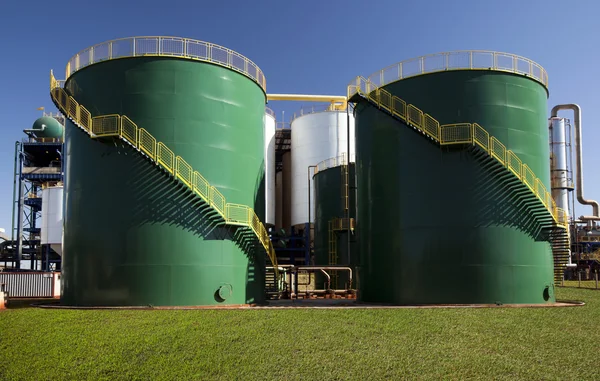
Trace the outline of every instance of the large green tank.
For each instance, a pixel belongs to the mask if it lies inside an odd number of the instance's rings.
[[[363,100],[355,109],[356,122],[358,194],[358,230],[361,259],[359,273],[359,298],[364,301],[403,304],[461,303],[540,303],[553,302],[553,261],[549,243],[540,240],[534,227],[525,223],[524,205],[518,203],[499,175],[503,172],[492,172],[466,148],[441,147],[432,141]],[[549,154],[546,110],[547,90],[541,83],[521,75],[495,71],[456,70],[422,75],[398,81],[384,86],[388,91],[436,118],[442,124],[466,122],[478,123],[512,150],[530,167],[549,190]]]
[[[64,128],[59,121],[52,117],[48,116],[44,116],[37,119],[33,124],[32,128],[35,132],[36,137],[41,138],[50,138],[59,139],[63,137]]]
[[[356,219],[355,178],[355,166],[353,162],[347,167],[348,175],[348,213],[345,209],[346,167],[342,166],[333,167],[318,171],[314,178],[315,200],[315,207],[314,264],[321,266],[334,265],[351,267],[355,276],[354,268],[358,260],[358,250],[355,233],[348,230],[345,223],[339,224],[333,221],[344,219],[349,212],[349,218]],[[356,286],[355,282],[350,283],[348,271],[337,271],[337,278],[336,271],[329,271],[332,276],[332,287],[336,289],[350,289]],[[317,288],[322,290],[325,286],[325,278],[316,272]],[[350,237],[350,250],[348,250],[348,241]]]
[[[245,250],[231,227],[217,226],[195,196],[125,143],[113,140],[94,140],[70,122],[66,125],[66,173],[63,283],[63,303],[71,305],[201,305],[258,303],[264,299],[264,253]],[[263,121],[265,106],[265,93],[257,83],[243,74],[212,63],[165,57],[134,57],[96,63],[76,72],[67,79],[65,89],[94,115],[124,114],[164,143],[196,169],[231,202],[252,206],[262,220],[264,216],[264,194]]]

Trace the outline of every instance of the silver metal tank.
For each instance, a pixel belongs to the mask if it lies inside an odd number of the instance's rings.
[[[291,226],[308,223],[308,176],[309,166],[313,166],[326,159],[347,155],[348,140],[347,139],[348,115],[345,111],[328,111],[328,107],[321,110],[316,109],[304,110],[291,121],[291,168],[292,172],[291,183],[292,192],[291,199]],[[350,152],[351,162],[354,155],[355,144],[354,133],[354,118],[351,113],[349,117],[350,129]],[[312,181],[312,177],[315,168],[310,168],[311,182],[311,223],[314,223],[314,187]]]
[[[265,153],[264,152],[265,167],[265,223],[269,225],[275,225],[275,205],[276,201],[275,180],[275,141],[276,119],[273,111],[268,108],[266,110],[264,122],[264,137],[265,141],[264,145]]]
[[[565,119],[563,118],[554,117],[550,119],[551,125],[551,151],[552,155],[551,168],[551,190],[554,201],[555,200],[557,207],[561,208],[567,211],[569,210],[568,199],[568,192],[572,187],[569,180],[570,176],[567,160],[568,156],[567,149],[567,139]]]
[[[56,253],[62,255],[63,216],[63,185],[58,186],[47,187],[42,190],[42,207],[41,230],[41,244],[49,244]]]

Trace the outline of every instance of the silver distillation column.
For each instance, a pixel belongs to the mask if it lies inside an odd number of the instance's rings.
[[[565,118],[553,117],[550,119],[551,155],[551,193],[557,207],[566,211],[571,215],[572,211],[569,210],[569,192],[574,190],[571,173],[570,173],[567,160],[568,157],[566,129]]]
[[[567,125],[566,118],[550,117],[550,139],[551,161],[551,193],[557,207],[566,211],[569,216],[573,215],[574,211],[570,211],[569,204],[569,192],[574,190],[572,175],[569,169],[568,159],[570,156],[568,150],[570,146],[570,139],[567,140]],[[571,251],[569,251],[567,267],[572,267]]]
[[[600,206],[598,201],[584,198],[583,172],[582,136],[581,107],[576,104],[561,104],[553,107],[551,111],[551,134],[552,140],[551,144],[552,148],[552,195],[558,207],[563,207],[564,197],[565,193],[567,201],[569,188],[563,189],[564,184],[563,175],[568,186],[569,180],[568,171],[562,171],[566,167],[567,137],[564,119],[557,117],[559,111],[564,110],[574,111],[574,126],[576,169],[576,199],[582,205],[587,205],[592,206],[592,214],[580,216],[578,220],[574,217],[575,212],[574,208],[569,212],[569,216],[573,216],[573,222],[574,234],[578,234],[577,223],[586,223],[589,231],[595,230],[597,221],[600,220]],[[568,137],[570,139],[570,133]]]

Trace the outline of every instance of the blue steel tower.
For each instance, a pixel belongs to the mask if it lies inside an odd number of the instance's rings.
[[[56,252],[49,244],[42,244],[41,236],[42,188],[62,185],[64,177],[62,161],[64,126],[64,116],[57,114],[45,114],[36,120],[31,129],[24,130],[26,137],[15,143],[14,181],[13,198],[12,229],[10,238],[0,243],[0,262],[4,262],[6,268],[9,262],[13,270],[20,270],[24,269],[49,271],[60,269],[60,252]],[[29,265],[23,261],[30,261]]]

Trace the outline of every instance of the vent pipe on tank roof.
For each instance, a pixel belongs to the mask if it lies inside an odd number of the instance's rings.
[[[574,112],[575,132],[576,167],[577,197],[578,202],[583,205],[589,205],[593,207],[593,216],[581,216],[579,220],[583,221],[600,220],[600,206],[597,201],[584,199],[582,156],[582,143],[581,120],[581,107],[576,104],[561,104],[553,107],[551,111],[551,117],[557,117],[558,111],[563,110],[571,110]]]

